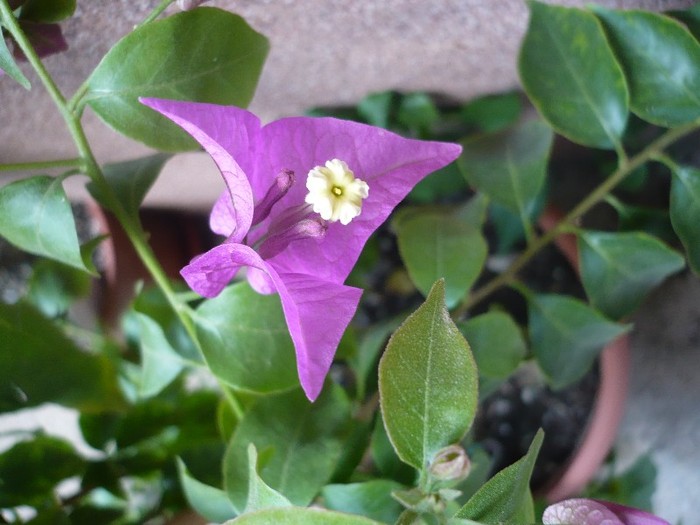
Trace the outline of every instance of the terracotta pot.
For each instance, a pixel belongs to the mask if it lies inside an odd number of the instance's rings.
[[[551,481],[543,493],[548,502],[554,502],[579,494],[595,475],[613,446],[622,417],[628,388],[629,370],[629,337],[626,333],[607,345],[602,351],[599,362],[600,374],[599,387],[589,419],[578,447],[563,469],[561,474]],[[554,242],[573,267],[578,273],[578,253],[575,234],[564,234],[557,237]],[[541,228],[546,231],[552,229],[563,217],[563,213],[549,206],[541,216],[539,222]]]

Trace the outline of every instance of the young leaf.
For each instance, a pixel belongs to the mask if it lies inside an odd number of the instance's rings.
[[[527,349],[519,327],[508,314],[497,311],[493,311],[478,316],[458,324],[460,330],[469,342],[476,361],[479,374],[493,378],[505,378],[517,368],[525,356]]]
[[[52,322],[43,316],[32,305],[21,303],[7,305],[0,303],[0,412],[30,407],[47,402],[59,403],[86,411],[116,409],[122,406],[122,399],[117,386],[116,372],[111,362],[104,356],[90,354],[80,349]]]
[[[177,377],[184,367],[184,363],[181,357],[169,344],[160,325],[147,315],[135,312],[135,316],[138,320],[140,337],[139,341],[142,360],[142,373],[139,388],[139,395],[143,398],[155,396],[165,388]]]
[[[455,514],[455,518],[472,520],[482,523],[497,523],[505,525],[519,525],[523,523],[535,523],[534,513],[530,511],[528,516],[524,516],[524,509],[531,509],[532,504],[529,484],[535,462],[545,434],[539,430],[530,446],[526,455],[515,463],[499,472],[491,479]]]
[[[479,230],[469,227],[448,214],[430,213],[420,213],[399,222],[397,229],[398,245],[401,256],[412,279],[420,291],[426,296],[437,279],[445,279],[446,304],[448,308],[454,307],[463,297],[478,277],[486,259],[488,248]]]
[[[548,377],[550,383],[554,389],[562,388],[582,377],[590,367],[604,345],[627,331],[629,327],[610,322],[595,310],[579,300],[565,296],[553,294],[529,296],[529,331],[532,350],[541,368]]]
[[[610,148],[618,144],[626,125],[628,114],[628,94],[623,73],[607,41],[602,27],[594,15],[581,9],[555,6],[535,1],[530,1],[530,22],[520,53],[518,66],[521,80],[528,95],[540,113],[560,133],[575,142],[592,147]]]
[[[245,106],[250,102],[268,50],[267,40],[249,27],[243,19],[226,11],[209,7],[201,7],[141,26],[126,36],[111,49],[87,80],[88,89],[85,100],[106,123],[121,133],[158,149],[176,151],[195,148],[195,144],[180,128],[139,102],[137,97],[153,97]]]
[[[258,460],[257,451],[254,444],[250,443],[248,447],[248,492],[245,513],[253,512],[269,508],[282,507],[289,507],[293,505],[283,495],[271,488],[262,480],[258,474],[257,469]]]
[[[477,369],[468,344],[450,318],[444,304],[445,282],[441,280],[435,283],[426,300],[391,337],[379,365],[379,386],[381,410],[387,433],[399,457],[405,462],[419,469],[423,469],[439,449],[459,441],[470,427],[475,414],[477,399]]]
[[[17,247],[31,253],[50,258],[79,269],[87,271],[82,259],[74,218],[60,179],[47,176],[35,176],[8,184],[0,189],[0,234]]]
[[[199,481],[192,477],[183,461],[177,457],[177,464],[179,477],[183,492],[189,504],[196,512],[209,521],[219,523],[233,518],[239,514],[223,490],[207,485]]]
[[[278,295],[264,295],[254,292],[247,283],[240,283],[227,288],[216,298],[205,301],[197,310],[196,325],[205,358],[213,374],[226,383],[236,388],[259,393],[268,393],[290,389],[298,384],[293,346],[284,317]]]
[[[344,525],[382,525],[381,523],[361,516],[346,514],[314,508],[301,508],[292,507],[288,508],[268,509],[261,511],[243,515],[231,521],[225,523],[222,525]]]
[[[67,266],[45,258],[35,263],[29,283],[28,300],[34,304],[48,317],[56,317],[64,314],[75,300],[88,294],[90,290],[91,280],[89,275],[72,267]]]
[[[155,154],[150,156],[123,162],[104,165],[103,172],[109,185],[116,195],[124,209],[134,218],[138,218],[138,211],[148,191],[151,187],[170,156],[166,154]],[[92,195],[105,208],[111,209],[110,202],[105,197],[97,186],[91,182],[86,186]]]
[[[535,120],[496,134],[478,136],[463,142],[463,151],[459,161],[459,165],[470,184],[519,216],[523,221],[527,220],[544,182],[553,136],[551,128],[542,122]]]
[[[1,23],[0,26],[0,73],[4,71],[8,76],[14,80],[27,90],[31,89],[31,85],[29,81],[17,65],[11,53],[6,44]]]
[[[631,313],[640,305],[647,293],[667,277],[683,268],[684,258],[657,239],[641,232],[617,233],[585,231],[580,234],[578,243],[580,267],[583,285],[592,304],[608,316],[617,320]]]
[[[8,508],[24,505],[44,504],[53,499],[55,486],[64,479],[82,474],[87,464],[77,453],[71,444],[64,440],[49,436],[37,435],[31,440],[18,442],[0,455],[0,508]]]
[[[682,166],[674,169],[670,195],[670,210],[671,220],[674,230],[685,247],[689,264],[695,273],[700,274],[700,170],[690,167]]]
[[[344,440],[350,415],[348,399],[339,388],[328,385],[314,403],[310,403],[299,388],[283,395],[260,397],[246,414],[235,430],[224,459],[224,480],[227,493],[237,508],[244,508],[248,497],[248,445],[253,442],[260,454],[267,456],[267,461],[258,468],[259,475],[269,487],[283,494],[295,505],[308,505],[324,485],[329,481],[343,452]]]
[[[390,480],[374,479],[368,482],[330,485],[325,487],[321,493],[325,506],[331,510],[361,515],[384,523],[393,524],[401,513],[403,509],[400,503],[391,496],[392,492],[404,488],[401,484]]]
[[[631,110],[641,118],[658,125],[670,127],[690,122],[700,117],[700,45],[683,25],[669,17],[656,13],[637,11],[618,11],[595,7],[595,13],[601,19],[625,73],[629,87]]]
[[[30,20],[35,22],[50,23],[60,22],[72,16],[76,8],[76,0],[27,0],[22,6],[20,13],[20,20]]]

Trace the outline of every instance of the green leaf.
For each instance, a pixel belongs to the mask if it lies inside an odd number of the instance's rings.
[[[686,28],[679,22],[661,14],[641,11],[617,11],[594,7],[595,12],[602,21],[627,78],[630,95],[630,106],[633,112],[645,120],[660,125],[670,127],[694,121],[700,116],[700,45]]]
[[[520,116],[522,111],[522,104],[520,95],[517,93],[506,93],[504,94],[483,96],[475,99],[466,104],[462,109],[460,113],[462,120],[466,123],[477,128],[480,132],[491,133],[501,131],[516,122]]]
[[[664,13],[682,22],[696,39],[697,40],[700,35],[700,4],[696,4],[686,9],[679,11],[671,11]]]
[[[376,371],[376,367],[379,356],[392,332],[400,325],[401,321],[397,318],[393,318],[389,320],[372,324],[367,330],[359,344],[356,353],[348,359],[348,363],[352,368],[355,374],[356,388],[357,392],[356,397],[359,400],[364,400],[367,390],[367,384],[370,378],[370,374]]]
[[[374,521],[364,517],[313,508],[298,508],[292,507],[290,508],[269,509],[249,514],[245,514],[234,520],[227,522],[222,525],[380,525],[380,522]]]
[[[667,277],[683,268],[684,258],[657,239],[647,234],[639,232],[615,233],[586,231],[580,233],[578,242],[581,277],[586,292],[592,304],[608,316],[615,319],[621,318],[633,312],[642,302],[647,294]]]
[[[0,234],[17,247],[31,253],[50,258],[79,269],[87,271],[81,256],[74,218],[60,178],[54,178],[47,176],[35,176],[8,184],[0,188]]]
[[[671,222],[686,251],[689,264],[695,273],[700,274],[700,170],[690,167],[679,166],[674,169],[670,195],[670,210]]]
[[[530,23],[521,48],[518,65],[521,80],[528,95],[540,113],[558,132],[577,143],[593,147],[610,148],[618,144],[626,125],[628,114],[628,94],[623,73],[606,39],[602,26],[592,13],[580,9],[561,7],[530,1]]]
[[[138,211],[146,195],[158,176],[164,165],[169,159],[171,155],[163,154],[155,154],[147,157],[111,164],[106,164],[103,168],[103,172],[108,184],[111,188],[122,206],[133,218],[138,218]],[[113,211],[113,207],[97,185],[91,182],[86,186],[94,198],[104,207]]]
[[[375,423],[370,442],[370,450],[372,461],[382,476],[406,485],[413,485],[417,477],[417,470],[400,460],[388,436],[382,420],[378,418]]]
[[[385,128],[389,128],[391,111],[394,104],[395,96],[393,92],[388,91],[378,93],[370,94],[359,102],[357,106],[357,110],[360,116],[368,123],[374,126]]]
[[[441,278],[445,280],[446,302],[448,308],[454,307],[463,297],[479,276],[487,255],[488,247],[479,230],[466,225],[448,214],[423,212],[407,218],[398,223],[397,230],[399,251],[411,278],[421,292],[426,296],[435,281]]]
[[[268,393],[286,390],[298,385],[294,350],[278,295],[264,295],[255,293],[246,282],[230,286],[215,298],[204,302],[198,309],[195,319],[203,353],[212,373],[226,383],[236,388],[257,393]]]
[[[254,444],[250,443],[248,447],[248,492],[245,513],[253,512],[269,508],[286,507],[292,506],[290,502],[281,494],[268,486],[260,477],[257,472],[258,466],[258,460],[257,451]]]
[[[519,327],[508,314],[497,311],[493,311],[478,316],[458,324],[462,333],[469,343],[476,361],[479,374],[485,376],[493,378],[504,378],[511,374],[520,364],[526,354],[527,349]]]
[[[320,396],[313,404],[308,401],[300,389],[280,395],[261,397],[251,408],[235,430],[224,459],[224,478],[226,491],[237,508],[244,508],[247,500],[248,486],[248,445],[253,442],[260,454],[268,459],[257,466],[261,478],[268,486],[284,495],[295,505],[307,505],[330,479],[342,454],[350,416],[348,400],[342,390],[328,384]]]
[[[365,516],[383,523],[394,524],[404,508],[392,497],[391,492],[404,488],[401,484],[390,480],[375,479],[370,481],[360,483],[340,484],[329,485],[324,488],[321,493],[325,507],[332,510]]]
[[[43,316],[32,305],[21,303],[6,305],[0,303],[0,412],[35,406],[45,402],[54,402],[89,411],[119,408],[123,402],[117,386],[116,372],[112,364],[105,356],[88,353],[80,349],[52,322]]]
[[[531,506],[531,496],[529,486],[532,471],[544,437],[543,430],[539,430],[530,446],[526,455],[515,463],[499,472],[491,479],[455,514],[455,518],[468,519],[483,523],[497,523],[505,525],[518,525],[535,522],[534,512],[528,517],[523,516],[523,510]]]
[[[179,477],[181,486],[188,503],[196,512],[209,521],[219,523],[235,517],[238,513],[224,491],[205,484],[192,477],[183,461],[177,457],[177,464]]]
[[[60,22],[70,17],[74,14],[76,7],[76,0],[27,0],[23,5],[21,9],[19,18],[22,20],[30,20],[35,22],[50,23]]]
[[[470,427],[475,414],[477,399],[477,369],[468,344],[450,318],[444,304],[445,286],[443,280],[435,283],[426,300],[391,337],[379,365],[379,386],[381,410],[388,436],[401,460],[421,470],[428,464],[439,449],[459,441]]]
[[[110,50],[87,80],[88,89],[85,100],[106,123],[121,133],[159,149],[173,151],[193,149],[196,144],[184,131],[164,117],[139,103],[138,97],[154,97],[234,105],[245,107],[251,101],[268,49],[267,40],[249,27],[241,17],[217,8],[201,7],[141,26],[123,38]]]
[[[27,90],[31,89],[31,85],[29,81],[17,65],[12,55],[5,42],[5,39],[3,33],[2,26],[0,23],[0,69],[9,75],[8,76],[14,80]]]
[[[552,129],[541,121],[533,120],[497,134],[478,136],[463,142],[463,151],[459,161],[459,165],[470,184],[519,216],[523,222],[528,220],[546,177],[546,170],[553,137]]]
[[[88,294],[91,288],[91,280],[89,275],[74,268],[46,259],[37,261],[34,265],[31,278],[29,282],[28,299],[48,317],[55,317],[65,314],[75,300]]]
[[[80,474],[85,470],[86,462],[77,453],[71,444],[61,439],[37,434],[32,440],[18,442],[0,455],[0,509],[22,505],[43,504],[53,499],[53,489],[62,480]]]
[[[402,97],[399,105],[397,117],[397,121],[416,134],[427,133],[432,124],[439,118],[439,113],[432,99],[426,93],[411,93]]]
[[[180,373],[184,367],[184,363],[181,357],[171,346],[167,340],[161,326],[151,318],[146,315],[136,312],[134,315],[138,318],[140,337],[139,343],[141,351],[142,365],[141,381],[139,387],[139,396],[143,398],[155,396],[170,384]]]
[[[554,389],[562,388],[574,382],[585,374],[605,344],[627,331],[629,327],[613,323],[581,301],[570,297],[553,294],[529,296],[529,328],[531,348],[541,368],[548,377],[550,383]]]

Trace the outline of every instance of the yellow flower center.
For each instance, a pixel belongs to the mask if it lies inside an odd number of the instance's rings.
[[[356,178],[345,162],[337,159],[333,159],[326,162],[324,166],[317,166],[309,171],[306,184],[308,191],[304,202],[313,205],[313,211],[320,214],[323,219],[333,222],[339,221],[344,225],[350,224],[351,220],[360,215],[363,200],[368,196],[369,187],[364,181]]]

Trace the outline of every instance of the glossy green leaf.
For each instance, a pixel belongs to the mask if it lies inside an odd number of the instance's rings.
[[[697,41],[700,34],[700,4],[696,4],[682,11],[672,11],[664,13],[682,22],[696,39]]]
[[[455,514],[455,518],[469,519],[482,523],[497,523],[505,525],[518,525],[535,522],[534,511],[524,516],[524,510],[531,509],[532,504],[529,484],[535,462],[545,434],[539,430],[530,446],[526,455],[515,463],[499,472],[491,479]]]
[[[700,274],[700,170],[690,167],[677,167],[673,172],[670,196],[670,212],[672,224],[686,251],[689,264],[695,273]]]
[[[374,479],[367,482],[329,485],[325,487],[321,493],[325,507],[331,510],[360,515],[376,520],[383,523],[393,524],[404,509],[392,496],[392,492],[404,488],[399,483],[390,480]]]
[[[80,475],[85,468],[87,462],[79,456],[70,443],[58,438],[41,435],[37,435],[33,439],[16,443],[0,455],[0,509],[22,505],[44,504],[54,499],[53,490],[60,481],[73,476]]]
[[[37,261],[33,266],[32,275],[29,282],[28,299],[48,317],[55,317],[65,314],[73,302],[79,298],[84,297],[91,291],[91,277],[83,271],[46,259]]]
[[[619,319],[633,312],[642,302],[647,294],[667,277],[683,268],[684,258],[657,239],[647,234],[638,232],[615,233],[586,231],[579,234],[578,242],[581,277],[586,292],[593,306],[612,318]]]
[[[627,331],[629,327],[617,324],[608,320],[595,310],[579,300],[562,295],[545,294],[529,296],[529,329],[531,348],[541,368],[547,376],[552,387],[556,389],[565,387],[580,378],[587,372],[604,345]]]
[[[627,78],[630,95],[630,106],[633,112],[645,120],[659,125],[671,127],[693,121],[700,117],[700,45],[684,26],[671,18],[661,14],[634,10],[618,11],[596,7],[595,12],[602,21]]]
[[[519,327],[508,314],[498,311],[492,311],[467,320],[458,324],[459,328],[469,343],[475,358],[480,375],[495,378],[504,378],[511,374],[521,363],[526,354],[527,349]]]
[[[7,75],[18,83],[27,90],[31,89],[31,85],[29,81],[17,65],[5,41],[2,25],[0,23],[0,70],[4,71]]]
[[[558,132],[577,143],[593,147],[610,148],[619,143],[627,122],[628,112],[628,93],[623,73],[606,39],[602,26],[593,14],[582,9],[561,7],[530,1],[530,23],[521,48],[518,65],[521,80],[529,97],[540,113]]]
[[[394,104],[395,96],[393,92],[388,91],[378,93],[370,94],[359,102],[357,106],[357,110],[361,117],[368,123],[374,126],[385,128],[389,128],[391,111]]]
[[[245,514],[234,520],[227,522],[222,525],[379,525],[381,523],[364,517],[330,511],[314,508],[292,508],[269,509],[249,514]]]
[[[121,133],[159,149],[174,151],[195,148],[195,142],[172,122],[139,103],[138,97],[155,97],[234,105],[245,107],[251,100],[268,50],[267,40],[249,27],[241,17],[217,8],[201,7],[144,25],[127,35],[110,50],[87,80],[88,89],[85,99],[95,112],[108,124]]]
[[[492,133],[500,131],[515,123],[521,115],[522,107],[521,96],[517,93],[506,93],[504,94],[483,96],[475,99],[466,104],[461,110],[460,115],[464,122],[474,127],[481,132]]]
[[[435,283],[426,300],[391,337],[379,365],[379,387],[382,416],[389,437],[401,460],[419,469],[425,468],[439,449],[459,441],[471,426],[476,410],[478,377],[475,363],[468,344],[452,321],[444,304],[445,286],[442,280]]]
[[[248,447],[248,490],[246,507],[244,512],[247,513],[269,508],[284,507],[288,507],[292,506],[288,499],[281,494],[270,487],[261,479],[257,472],[258,466],[258,457],[256,447],[252,442]]]
[[[350,413],[349,403],[343,391],[328,384],[320,396],[314,403],[310,403],[299,388],[281,395],[261,397],[251,408],[237,427],[225,455],[223,466],[225,487],[229,497],[237,508],[244,508],[248,497],[248,444],[254,443],[261,457],[268,459],[259,462],[258,471],[261,478],[268,486],[282,494],[296,505],[308,505],[331,477],[342,454]]]
[[[445,279],[445,300],[448,308],[454,307],[462,299],[479,275],[485,262],[488,250],[486,242],[478,229],[470,227],[447,214],[425,212],[402,220],[397,227],[398,246],[402,258],[412,280],[424,295],[428,294],[434,282],[439,279]]]
[[[59,22],[68,18],[74,14],[76,7],[76,0],[27,0],[22,6],[20,13],[20,20],[30,20],[35,22],[50,23]]]
[[[35,406],[45,402],[54,402],[88,411],[120,408],[122,401],[117,385],[116,372],[111,362],[104,356],[92,354],[80,349],[51,321],[43,316],[32,305],[21,303],[6,305],[0,303],[0,412]]]
[[[405,126],[410,130],[417,134],[426,133],[430,127],[439,117],[439,113],[435,104],[431,98],[426,93],[410,93],[401,98],[399,105],[397,117],[398,122]]]
[[[184,367],[184,363],[181,357],[169,344],[160,325],[147,315],[136,313],[140,329],[140,338],[139,342],[141,351],[142,367],[141,381],[139,387],[139,395],[143,398],[155,396],[170,384],[180,373]]]
[[[177,464],[180,483],[181,487],[189,505],[200,515],[209,521],[219,523],[233,518],[239,514],[223,490],[207,485],[199,481],[192,477],[183,461],[177,457]]]
[[[16,246],[28,252],[53,259],[73,267],[87,271],[81,256],[74,218],[60,179],[47,176],[35,176],[8,184],[0,188],[0,235]]]
[[[262,295],[253,291],[247,283],[239,283],[227,288],[216,298],[205,301],[197,310],[196,322],[198,334],[205,358],[211,370],[219,379],[236,388],[253,392],[268,393],[289,389],[298,385],[294,350],[278,295]]]
[[[459,161],[460,166],[470,184],[519,216],[523,222],[528,220],[546,177],[546,172],[553,136],[551,128],[541,121],[532,120],[498,134],[478,136],[463,142],[463,151]]]
[[[138,211],[147,193],[160,173],[164,165],[169,159],[171,155],[163,154],[157,154],[146,157],[112,164],[106,164],[103,168],[103,172],[107,181],[123,208],[134,218],[138,218]],[[106,197],[98,186],[91,182],[87,186],[93,197],[103,206],[108,209],[113,209],[110,200]]]

